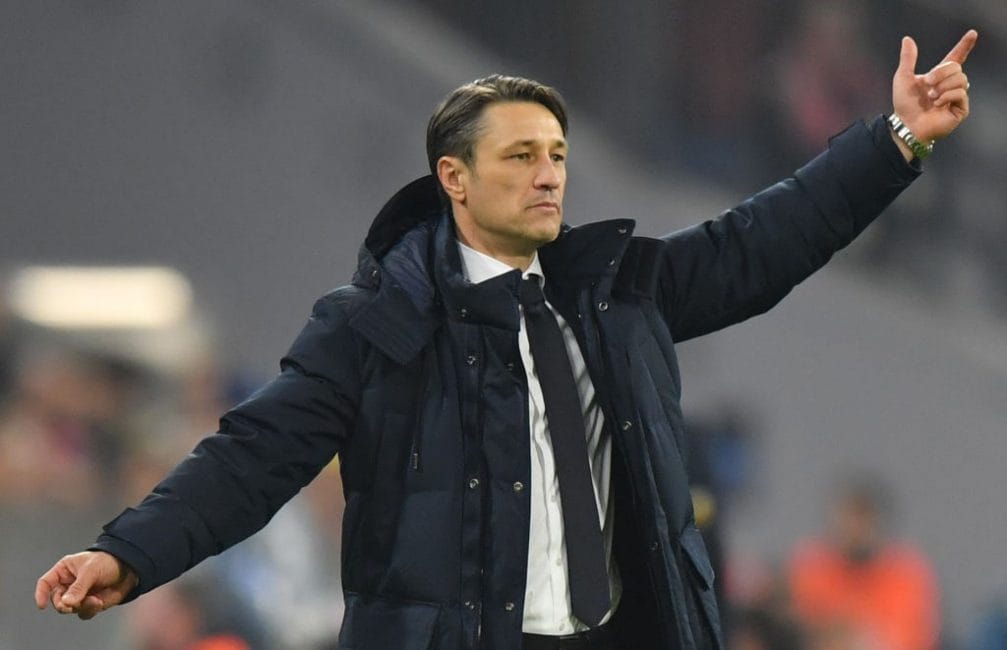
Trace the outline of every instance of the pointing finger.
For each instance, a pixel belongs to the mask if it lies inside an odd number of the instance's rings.
[[[47,602],[58,588],[61,594],[63,590],[62,585],[71,583],[74,578],[73,574],[66,568],[64,561],[60,561],[38,579],[35,591],[35,601],[37,606],[41,609],[45,608]]]
[[[55,585],[50,583],[49,574],[51,571],[38,580],[34,594],[36,606],[40,609],[45,609],[47,603]]]
[[[946,56],[942,62],[950,61],[954,61],[960,64],[964,63],[977,42],[978,34],[976,30],[972,29],[965,33],[958,43],[954,47]]]

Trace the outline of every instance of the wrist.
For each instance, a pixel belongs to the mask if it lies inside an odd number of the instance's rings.
[[[115,561],[118,569],[117,583],[125,587],[127,594],[137,587],[139,583],[139,577],[133,568],[127,563],[120,558],[112,554],[105,551],[98,551],[98,552],[107,554]]]
[[[886,118],[891,135],[908,163],[915,157],[921,160],[925,159],[932,153],[934,142],[919,140],[915,134],[894,111]]]

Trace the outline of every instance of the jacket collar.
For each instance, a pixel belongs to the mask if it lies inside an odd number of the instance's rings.
[[[358,267],[352,284],[377,291],[374,298],[366,303],[350,320],[351,327],[398,363],[407,363],[424,347],[444,319],[517,331],[519,327],[518,289],[522,273],[516,270],[477,284],[469,283],[464,277],[452,218],[443,210],[435,179],[430,175],[412,182],[394,195],[379,212],[360,251]],[[565,225],[557,239],[538,251],[553,292],[573,291],[594,284],[616,273],[635,224],[632,220],[621,219],[590,224],[574,228]]]

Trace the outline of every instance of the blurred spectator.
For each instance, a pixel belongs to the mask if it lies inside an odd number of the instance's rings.
[[[223,584],[260,620],[273,639],[272,649],[304,650],[330,646],[337,640],[343,613],[343,599],[339,579],[341,526],[329,527],[327,520],[334,518],[341,523],[343,500],[337,462],[333,462],[303,494],[285,505],[262,531],[226,552],[207,567],[214,583]]]
[[[251,617],[234,616],[246,609],[235,603],[226,590],[222,590],[219,585],[188,578],[154,591],[140,599],[128,610],[127,624],[132,646],[137,650],[252,650],[257,647],[269,648]],[[254,647],[251,641],[259,641]]]
[[[845,127],[853,118],[876,114],[888,106],[886,69],[876,64],[880,57],[873,52],[863,8],[857,2],[842,3],[809,3],[804,6],[796,31],[772,57],[770,68],[779,71],[778,83],[770,89],[777,122],[775,144],[781,148],[781,159],[789,169],[820,152],[830,137]]]
[[[796,617],[809,629],[813,648],[829,649],[910,650],[932,650],[937,647],[939,627],[939,596],[936,578],[927,558],[911,543],[888,539],[886,529],[889,519],[887,491],[874,479],[857,479],[846,484],[839,492],[833,505],[831,527],[827,537],[800,542],[792,556],[789,569],[790,590]]]
[[[758,92],[756,77],[747,66],[738,65],[739,52],[754,58],[760,52],[768,24],[774,20],[779,10],[777,4],[759,0],[708,0],[704,2],[677,2],[674,11],[679,35],[669,43],[673,48],[674,76],[659,93],[662,115],[670,109],[678,114],[669,124],[679,126],[672,132],[673,141],[663,140],[658,133],[650,133],[648,138],[668,152],[678,156],[692,172],[716,178],[718,182],[748,184],[752,181],[753,167],[757,157],[750,134],[758,126],[753,108]]]
[[[746,487],[751,463],[751,441],[753,433],[750,415],[742,406],[729,400],[725,400],[717,406],[716,415],[688,416],[686,422],[687,454],[690,489],[696,523],[703,535],[715,574],[722,577],[725,572],[725,519],[730,501],[738,491]],[[723,581],[719,580],[715,585],[718,604],[725,620],[730,617]]]
[[[28,353],[16,366],[8,399],[0,407],[0,501],[19,503],[53,503],[67,505],[86,505],[112,490],[122,459],[126,438],[123,410],[140,370],[127,362],[57,346],[51,346]]]

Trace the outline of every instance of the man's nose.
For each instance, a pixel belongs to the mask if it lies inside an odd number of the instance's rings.
[[[561,177],[556,163],[550,158],[546,158],[538,167],[535,178],[535,184],[536,188],[553,190],[559,188],[561,181]]]

